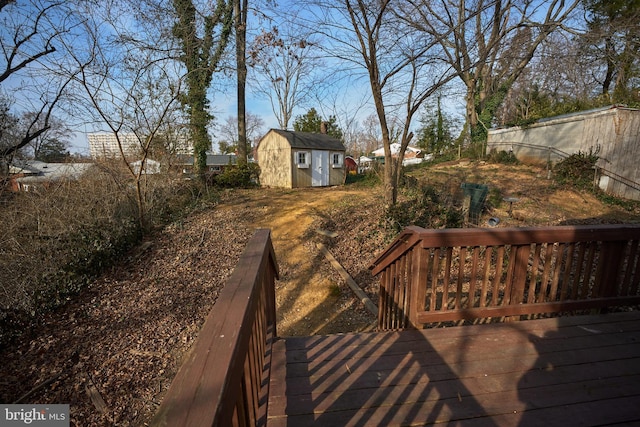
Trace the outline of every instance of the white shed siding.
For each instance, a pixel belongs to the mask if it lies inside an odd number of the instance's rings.
[[[261,169],[260,178],[261,185],[266,186],[273,187],[292,188],[292,171],[293,165],[292,152],[291,148],[285,139],[274,133],[269,133],[261,140],[257,150],[257,159]]]

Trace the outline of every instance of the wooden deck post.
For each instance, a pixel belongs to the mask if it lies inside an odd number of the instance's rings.
[[[424,311],[425,307],[426,288],[427,263],[425,250],[418,245],[413,247],[412,255],[413,259],[411,273],[408,285],[408,312],[409,326],[412,328],[419,328],[419,323],[417,317],[418,311]]]
[[[596,286],[599,290],[599,296],[604,298],[616,296],[616,289],[618,285],[618,277],[621,270],[621,264],[623,260],[623,255],[624,249],[627,244],[627,241],[612,241],[608,242],[603,242],[602,246],[600,264],[598,269],[599,273],[596,282]]]

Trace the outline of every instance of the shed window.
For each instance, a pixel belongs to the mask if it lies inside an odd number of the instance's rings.
[[[309,152],[305,151],[298,151],[296,154],[296,163],[298,168],[308,168],[310,164],[310,157]]]
[[[341,168],[343,165],[343,154],[341,153],[332,153],[331,158],[331,163],[333,168]]]

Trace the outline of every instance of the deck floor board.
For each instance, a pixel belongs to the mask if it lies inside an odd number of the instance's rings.
[[[640,311],[602,315],[568,317],[423,330],[285,338],[279,339],[274,343],[267,426],[414,426],[434,424],[500,426],[640,424]]]

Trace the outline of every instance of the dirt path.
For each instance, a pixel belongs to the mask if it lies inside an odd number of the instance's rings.
[[[321,334],[365,330],[376,320],[354,295],[316,247],[317,242],[324,242],[372,298],[377,296],[376,279],[371,277],[368,265],[384,247],[389,238],[381,228],[382,209],[381,188],[338,188],[287,190],[265,189],[228,191],[217,206],[198,211],[150,236],[147,246],[108,271],[61,308],[42,317],[36,330],[27,331],[11,345],[0,349],[0,401],[13,402],[23,395],[28,402],[71,403],[72,425],[93,426],[115,425],[128,426],[146,425],[198,334],[203,321],[256,228],[270,228],[280,269],[280,279],[276,284],[278,331],[279,336]],[[483,216],[482,223],[491,215],[501,218],[500,226],[557,225],[568,223],[640,222],[640,208],[630,210],[604,205],[590,195],[556,186],[547,180],[543,170],[527,167],[508,167],[485,164],[464,165],[459,162],[422,171],[418,178],[453,194],[459,191],[461,181],[490,184],[490,197],[498,202]],[[506,196],[519,197],[510,217],[506,211],[507,205],[498,203]],[[339,237],[331,239],[314,233],[319,228],[336,231]],[[99,395],[106,406],[96,407],[94,396]]]
[[[223,202],[219,208],[232,210],[245,217],[256,228],[268,228],[272,230],[272,238],[280,269],[280,279],[276,285],[276,294],[278,334],[282,336],[323,334],[363,330],[370,327],[375,318],[364,313],[361,307],[356,307],[352,295],[345,295],[339,284],[340,280],[317,248],[318,235],[310,228],[315,220],[325,215],[327,211],[337,204],[356,198],[370,197],[369,191],[340,188],[277,190],[254,190],[235,195]]]

